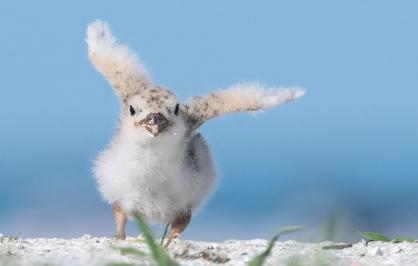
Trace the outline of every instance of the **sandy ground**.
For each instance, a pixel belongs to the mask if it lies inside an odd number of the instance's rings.
[[[147,247],[140,238],[129,238],[125,241],[118,241],[107,238],[92,237],[87,234],[79,238],[73,239],[45,238],[29,239],[11,239],[3,237],[0,241],[0,265],[104,265],[117,262],[134,263],[141,265],[154,265],[150,256],[140,259],[132,255],[122,255],[120,251],[115,249],[114,246],[132,246],[147,252]],[[324,250],[323,247],[333,243],[328,242],[320,243],[302,243],[294,241],[276,242],[272,253],[265,265],[348,265],[352,266],[363,265],[418,265],[418,243],[398,243],[400,244],[377,242],[371,242],[366,245],[365,241],[357,243],[350,247],[339,250]],[[182,265],[246,265],[249,260],[264,250],[267,244],[267,240],[230,240],[219,243],[200,242],[180,240],[172,244],[168,252]]]

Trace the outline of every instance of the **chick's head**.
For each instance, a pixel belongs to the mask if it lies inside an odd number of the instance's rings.
[[[123,105],[125,116],[130,124],[139,130],[145,131],[150,137],[156,137],[163,133],[170,133],[177,134],[176,130],[182,122],[180,108],[180,104],[176,96],[168,90],[159,87],[149,89],[145,92],[127,97]]]

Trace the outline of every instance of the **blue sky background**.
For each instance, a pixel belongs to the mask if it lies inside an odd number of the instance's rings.
[[[98,17],[109,22],[116,36],[135,50],[146,63],[156,82],[170,87],[183,99],[240,81],[255,80],[277,85],[299,85],[308,89],[308,94],[301,100],[256,116],[236,114],[211,121],[201,129],[211,146],[221,178],[216,191],[185,233],[184,238],[207,240],[221,240],[231,238],[268,238],[281,226],[288,224],[304,224],[308,229],[300,237],[306,239],[316,239],[330,216],[337,215],[342,240],[357,239],[356,230],[374,230],[391,235],[404,233],[418,238],[418,103],[418,5],[416,1],[218,1],[86,1],[1,1],[0,6],[0,74],[0,232],[4,234],[21,234],[25,237],[46,236],[75,237],[85,233],[96,235],[112,235],[114,231],[110,207],[101,201],[91,174],[91,161],[110,139],[114,131],[119,110],[118,101],[109,85],[92,67],[87,58],[84,27]],[[129,226],[129,234],[138,234],[132,222]]]

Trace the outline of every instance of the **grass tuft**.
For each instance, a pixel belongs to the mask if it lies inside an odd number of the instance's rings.
[[[162,246],[157,244],[154,239],[154,237],[149,227],[146,223],[145,220],[141,214],[137,212],[136,211],[133,215],[140,229],[143,233],[146,243],[151,251],[152,255],[153,258],[158,266],[178,266],[179,264],[172,259],[167,252]]]
[[[277,235],[270,240],[270,241],[268,246],[266,250],[265,250],[260,254],[255,257],[252,261],[250,261],[248,265],[251,266],[259,266],[263,265],[265,261],[270,254],[273,247],[279,236]]]
[[[416,242],[416,240],[412,238],[407,237],[403,237],[399,236],[395,238],[392,241],[392,242],[397,243],[405,242],[414,243]]]
[[[396,237],[393,239],[392,240],[388,237],[379,233],[373,232],[358,232],[361,236],[370,241],[374,241],[391,242],[395,243],[408,242],[412,243],[416,242],[416,240],[412,238],[406,237],[402,237],[400,236]]]
[[[381,234],[374,232],[359,232],[360,235],[366,239],[369,240],[375,241],[390,242],[391,240],[387,237]]]
[[[142,232],[145,239],[145,242],[151,251],[151,255],[155,262],[159,266],[180,266],[177,262],[171,258],[165,249],[160,245],[155,242],[154,237],[151,230],[145,221],[142,215],[137,212],[134,212],[133,216]],[[144,257],[146,254],[140,250],[133,247],[114,247],[119,250],[120,250],[122,254],[126,254],[133,255],[139,257]],[[130,266],[135,265],[128,263],[112,263],[107,266]]]
[[[258,255],[250,261],[248,265],[251,266],[259,266],[263,265],[268,256],[270,255],[275,243],[279,238],[281,235],[288,234],[301,230],[305,227],[302,226],[294,225],[290,225],[282,228],[277,235],[274,236],[270,241],[267,248],[260,254]]]

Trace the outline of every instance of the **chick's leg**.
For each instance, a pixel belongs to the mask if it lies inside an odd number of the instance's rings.
[[[126,238],[125,229],[125,225],[127,220],[127,216],[125,212],[119,202],[114,202],[112,206],[113,211],[115,218],[117,230],[116,239],[121,240],[125,240]]]
[[[170,234],[167,239],[167,244],[166,242],[165,247],[168,247],[172,240],[176,239],[185,229],[187,227],[191,220],[191,210],[184,212],[178,214],[175,219],[171,222],[171,229]]]

